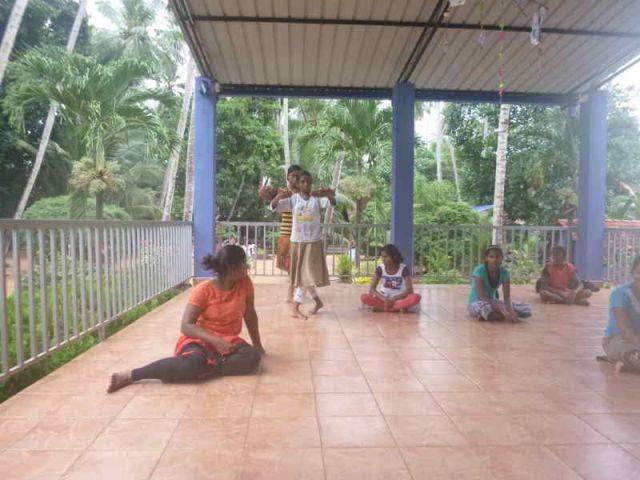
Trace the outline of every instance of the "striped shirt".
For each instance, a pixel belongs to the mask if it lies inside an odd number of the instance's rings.
[[[280,236],[290,237],[292,232],[293,216],[291,210],[286,212],[282,212],[281,219],[281,223]]]

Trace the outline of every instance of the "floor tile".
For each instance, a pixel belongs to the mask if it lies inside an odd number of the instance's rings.
[[[416,374],[433,375],[453,375],[461,373],[452,363],[447,360],[413,360],[409,362],[410,367]]]
[[[620,444],[620,446],[629,452],[637,458],[640,459],[640,443],[635,443],[637,444]]]
[[[35,427],[38,422],[38,419],[0,419],[0,450],[11,447],[11,445],[21,440],[29,431]]]
[[[18,441],[12,444],[9,448],[12,450],[83,450],[88,447],[91,443],[105,427],[108,423],[110,419],[78,419],[52,418],[42,419],[25,435]]]
[[[8,451],[0,453],[0,478],[9,480],[56,480],[63,474],[80,454],[80,451]]]
[[[189,403],[191,396],[185,395],[151,395],[139,394],[132,398],[118,415],[119,418],[161,419],[176,419],[181,418]]]
[[[380,415],[380,411],[372,394],[368,393],[322,393],[316,395],[317,410],[320,417],[327,416],[371,416]]]
[[[320,447],[320,437],[317,418],[307,417],[300,417],[298,418],[251,418],[250,421],[248,434],[246,440],[247,448],[315,448]]]
[[[503,480],[581,480],[581,476],[545,447],[528,445],[526,446],[506,446],[478,447],[475,452],[484,459],[484,464],[497,480]]]
[[[414,447],[402,449],[402,454],[414,480],[446,480],[450,479],[463,480],[496,480],[486,464],[485,459],[471,447]]]
[[[340,376],[351,375],[361,375],[362,373],[359,364],[355,361],[322,360],[311,360],[312,375],[336,375]]]
[[[319,420],[322,443],[325,448],[330,447],[395,447],[395,443],[383,417],[320,417]]]
[[[250,416],[253,401],[253,397],[248,395],[235,395],[229,394],[207,395],[198,394],[189,397],[189,402],[182,416],[184,418],[245,418]]]
[[[230,419],[222,418],[206,419],[198,418],[196,419],[184,419],[180,420],[169,442],[169,448],[177,450],[191,450],[202,449],[204,439],[212,445],[215,445],[215,449],[219,451],[223,450],[238,451],[243,448],[248,429],[249,419],[245,418],[240,418]]]
[[[370,390],[368,385],[364,376],[360,375],[351,375],[347,376],[313,376],[313,382],[315,393],[368,393]]]
[[[600,434],[586,423],[574,415],[552,414],[547,415],[520,415],[511,417],[519,424],[529,431],[536,440],[536,443],[547,445],[568,444],[584,444],[609,443],[609,440]]]
[[[432,415],[445,414],[429,393],[411,392],[405,392],[401,394],[395,393],[381,393],[379,392],[374,395],[384,416],[399,415]]]
[[[564,462],[577,472],[586,480],[628,480],[640,477],[640,460],[616,445],[562,445],[549,448]]]
[[[131,400],[133,396],[125,395],[126,390],[123,390],[121,395],[112,395],[104,393],[100,394],[78,395],[67,397],[60,407],[53,412],[51,416],[63,418],[112,418],[119,414],[122,410]]]
[[[79,457],[67,471],[61,480],[112,480],[116,479],[139,480],[145,480],[149,478],[161,454],[159,451],[153,452],[125,451],[87,451]]]
[[[385,418],[398,446],[403,447],[436,446],[455,446],[464,445],[469,443],[456,426],[446,415],[426,415],[424,416],[390,416]]]
[[[274,374],[270,375],[260,375],[259,382],[256,391],[257,394],[282,394],[313,393],[314,389],[311,375],[306,374],[294,375],[281,375]]]
[[[274,394],[270,395],[256,395],[253,402],[252,417],[272,418],[281,417],[315,417],[316,413],[315,403],[313,394]]]
[[[329,448],[324,450],[324,462],[327,480],[358,480],[362,479],[375,480],[410,480],[411,478],[399,450],[395,448],[349,448],[345,449]]]
[[[91,450],[106,450],[127,451],[131,450],[140,451],[160,451],[165,448],[178,423],[178,420],[172,419],[114,419],[100,434],[89,448]]]
[[[416,374],[418,380],[423,384],[427,391],[432,392],[475,392],[479,391],[479,386],[466,376],[459,374],[448,375]]]
[[[589,414],[579,416],[592,427],[612,441],[618,443],[635,443],[640,442],[640,415],[626,414]]]
[[[240,476],[242,457],[242,452],[208,450],[200,448],[200,449],[188,451],[168,449],[163,453],[150,479],[154,480],[237,480]]]
[[[531,445],[537,443],[537,441],[533,434],[526,428],[518,423],[512,416],[500,415],[488,415],[486,416],[456,416],[452,417],[453,422],[459,430],[469,442],[474,445],[519,445],[526,444]]]
[[[279,480],[324,480],[323,462],[321,448],[313,449],[251,449],[246,451],[242,461],[241,473],[239,479],[244,480],[270,480],[275,478]]]
[[[20,394],[9,399],[0,405],[0,418],[40,418],[49,416],[61,407],[70,396],[55,394]]]

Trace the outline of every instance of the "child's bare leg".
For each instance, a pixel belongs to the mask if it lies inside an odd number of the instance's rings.
[[[541,290],[540,293],[541,300],[544,302],[555,303],[561,304],[566,303],[565,298],[558,294],[549,290]]]
[[[319,296],[315,287],[310,287],[309,290],[313,299],[315,303],[314,307],[310,310],[309,315],[313,315],[315,314],[324,306],[322,301]]]
[[[289,285],[287,295],[286,303],[294,303],[294,289],[293,285]]]
[[[584,288],[579,290],[576,294],[575,303],[581,305],[585,305],[586,307],[590,303],[586,300],[592,295],[592,291]]]
[[[299,319],[306,320],[307,316],[300,311],[300,307],[303,301],[306,288],[302,287],[296,287],[293,299],[293,307],[292,316]]]

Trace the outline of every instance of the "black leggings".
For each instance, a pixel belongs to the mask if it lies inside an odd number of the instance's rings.
[[[214,366],[209,364],[204,350],[197,344],[188,345],[183,352],[188,354],[165,358],[151,363],[143,367],[132,370],[131,376],[133,381],[145,379],[159,379],[166,382],[175,382],[195,380],[213,376],[240,375],[253,373],[257,368],[260,362],[260,355],[256,349],[244,343],[238,346],[230,355],[220,357]]]

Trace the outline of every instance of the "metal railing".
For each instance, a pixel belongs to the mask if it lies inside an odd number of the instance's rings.
[[[103,338],[106,325],[123,313],[190,278],[192,274],[192,231],[190,223],[180,222],[47,221],[0,220],[0,380],[29,366],[65,345],[97,330]]]
[[[634,258],[640,254],[640,229],[605,228],[604,249],[604,263],[605,281],[617,284],[629,281],[631,277],[631,269]]]
[[[462,281],[468,277],[474,266],[482,262],[483,252],[491,242],[492,227],[487,225],[463,225],[453,226],[431,225],[414,225],[414,270],[416,274],[434,283],[439,282]],[[390,242],[390,226],[378,224],[325,224],[324,228],[326,259],[330,275],[335,276],[347,275],[364,276],[372,275],[377,264],[380,247]],[[530,280],[537,277],[555,245],[561,245],[568,249],[569,259],[573,258],[575,227],[519,226],[505,226],[503,230],[504,247],[507,262],[515,279]],[[252,275],[287,275],[275,266],[280,224],[276,222],[219,222],[216,227],[218,245],[235,242],[245,248],[252,264]]]

